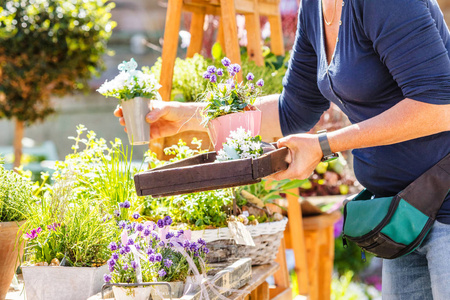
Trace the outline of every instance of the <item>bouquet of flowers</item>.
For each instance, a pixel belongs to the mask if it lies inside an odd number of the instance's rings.
[[[203,117],[202,124],[206,126],[211,120],[221,116],[237,112],[242,112],[248,110],[257,110],[253,105],[257,97],[261,94],[264,83],[263,79],[259,79],[254,85],[253,81],[255,80],[253,73],[248,73],[246,77],[246,83],[241,82],[237,82],[236,76],[241,70],[240,64],[232,64],[230,60],[225,57],[221,61],[226,71],[221,68],[217,68],[214,66],[209,66],[203,75],[203,78],[209,81],[206,92],[199,98],[208,104],[203,111]],[[228,76],[224,75],[228,72]]]
[[[226,138],[227,142],[223,144],[223,149],[218,151],[216,158],[217,161],[223,161],[235,159],[242,159],[251,158],[255,159],[263,154],[263,151],[261,141],[261,136],[258,135],[254,137],[252,136],[250,131],[248,131],[241,127],[240,127],[235,131],[231,131],[230,136]]]
[[[104,282],[119,283],[165,282],[186,281],[187,276],[194,274],[193,270],[196,268],[200,274],[206,271],[205,257],[209,251],[204,240],[200,239],[196,242],[190,242],[190,231],[186,231],[180,230],[176,232],[170,231],[169,228],[172,223],[171,217],[167,216],[156,223],[149,221],[143,223],[135,222],[127,223],[124,221],[119,221],[119,226],[122,230],[121,241],[117,243],[112,241],[109,246],[112,255],[108,262],[110,274],[104,274]]]
[[[111,82],[107,80],[96,90],[101,94],[107,97],[113,97],[117,98],[121,101],[126,101],[138,97],[148,98],[151,99],[156,97],[159,89],[161,87],[153,75],[144,73],[136,69],[138,65],[133,58],[128,62],[125,61],[118,65],[120,72]]]

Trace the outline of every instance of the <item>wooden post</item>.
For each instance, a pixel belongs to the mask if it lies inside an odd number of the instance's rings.
[[[306,251],[305,236],[304,234],[301,207],[299,203],[298,189],[289,191],[295,195],[287,194],[288,206],[288,217],[289,221],[288,223],[291,236],[292,248],[294,252],[295,262],[295,270],[297,275],[298,285],[300,295],[309,295],[310,291],[308,273],[308,263]]]
[[[261,28],[260,21],[260,16],[258,10],[258,0],[254,0],[254,11],[245,15],[246,28],[247,32],[247,48],[249,60],[253,61],[259,66],[263,66],[264,62],[262,54]]]
[[[237,35],[236,13],[235,6],[235,0],[220,0],[221,5],[220,5],[222,17],[222,22],[224,35],[225,45],[225,53],[232,63],[236,63],[241,65],[240,50]],[[242,81],[242,72],[239,72],[237,75],[238,82]]]
[[[268,16],[268,20],[270,25],[271,37],[271,51],[276,55],[285,55],[285,50],[283,37],[282,30],[282,26],[280,13],[278,12],[279,13],[275,16]]]
[[[164,40],[162,54],[162,62],[160,82],[161,86],[162,86],[159,91],[161,96],[164,101],[170,101],[174,68],[178,45],[178,40],[183,0],[169,0],[167,9],[165,25]]]
[[[191,37],[189,47],[188,46],[186,57],[190,58],[194,56],[194,54],[199,53],[201,52],[203,41],[204,32],[203,28],[205,19],[205,15],[204,11],[203,13],[194,12],[192,15],[190,30]],[[204,8],[203,11],[205,10]]]

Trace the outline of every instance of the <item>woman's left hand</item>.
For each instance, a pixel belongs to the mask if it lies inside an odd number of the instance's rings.
[[[268,177],[271,180],[294,179],[306,179],[311,175],[323,156],[323,154],[318,140],[318,136],[314,134],[294,134],[282,138],[277,141],[277,148],[286,147],[290,150],[285,162],[289,163],[289,167],[284,171],[279,172]]]

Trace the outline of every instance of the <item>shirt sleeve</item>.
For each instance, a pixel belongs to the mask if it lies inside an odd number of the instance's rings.
[[[369,1],[359,0],[361,7],[359,21],[368,38],[372,41],[374,49],[378,54],[401,89],[404,97],[433,104],[450,104],[450,61],[447,49],[449,36],[448,29],[444,22],[439,21],[436,14],[442,14],[434,1],[420,0],[385,0]]]
[[[281,130],[284,136],[290,134],[309,131],[319,120],[324,111],[328,109],[330,105],[329,101],[324,98],[318,89],[317,80],[317,56],[302,27],[302,4],[299,10],[299,15],[295,43],[292,51],[288,69],[283,80],[283,89],[279,101],[279,113]]]

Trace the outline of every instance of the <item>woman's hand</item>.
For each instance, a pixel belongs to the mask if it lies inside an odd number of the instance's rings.
[[[150,136],[153,139],[170,136],[183,131],[190,130],[205,131],[206,129],[200,125],[201,118],[200,113],[204,105],[199,103],[182,103],[174,101],[150,101],[150,111],[146,116],[146,121],[151,125]],[[119,122],[122,126],[126,126],[121,107],[119,105],[114,112],[114,116],[119,117]]]
[[[289,163],[288,169],[269,176],[269,179],[273,180],[292,179],[306,179],[311,175],[323,156],[323,154],[318,140],[318,136],[313,134],[293,134],[279,139],[277,143],[278,148],[286,147],[290,150],[285,162]]]

